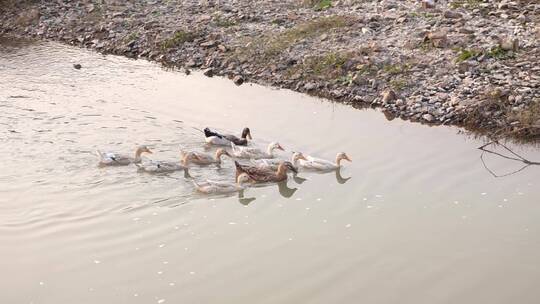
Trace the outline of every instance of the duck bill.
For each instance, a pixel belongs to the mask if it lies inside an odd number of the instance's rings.
[[[282,151],[285,151],[283,147],[280,145],[278,145],[277,148],[278,149]]]
[[[346,155],[344,159],[349,160],[347,161],[352,162],[352,160],[347,156]]]
[[[251,133],[247,133],[246,139],[247,138],[248,140],[252,140],[252,138]]]

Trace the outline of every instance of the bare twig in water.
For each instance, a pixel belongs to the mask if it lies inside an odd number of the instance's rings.
[[[492,141],[477,148],[483,151],[480,157],[484,167],[491,175],[497,178],[500,177],[504,177],[518,173],[524,170],[532,165],[540,165],[540,162],[536,162],[530,161],[519,155],[503,144],[502,144],[497,141]],[[484,159],[484,154],[486,153],[492,154],[506,159],[515,161],[520,162],[524,164],[521,168],[515,171],[501,175],[498,175],[489,168],[486,163]],[[488,149],[489,146],[499,146],[501,147],[513,155],[515,157],[505,155]]]

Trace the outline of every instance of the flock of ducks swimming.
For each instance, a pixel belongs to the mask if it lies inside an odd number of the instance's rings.
[[[251,183],[269,183],[287,180],[289,171],[297,173],[299,168],[309,170],[327,172],[339,169],[343,160],[352,161],[346,153],[342,152],[338,153],[334,162],[306,155],[300,152],[293,152],[290,161],[276,158],[274,151],[279,150],[286,151],[279,143],[273,142],[268,145],[266,151],[250,145],[252,138],[250,129],[246,127],[242,130],[241,137],[229,134],[221,134],[208,128],[204,128],[205,142],[211,145],[231,147],[229,151],[224,148],[218,148],[214,155],[196,151],[180,151],[180,160],[176,162],[159,161],[141,158],[144,153],[153,154],[147,146],[140,146],[136,149],[134,157],[111,152],[105,152],[97,151],[100,166],[123,166],[134,164],[142,171],[153,173],[164,173],[184,170],[187,174],[190,165],[206,166],[213,164],[221,164],[223,155],[231,158],[247,160],[242,164],[235,160],[236,176],[236,182],[229,182],[208,180],[199,182],[194,181],[195,188],[200,192],[210,194],[231,193],[245,189]]]

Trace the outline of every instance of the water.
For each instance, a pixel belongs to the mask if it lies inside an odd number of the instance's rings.
[[[151,63],[97,54],[52,43],[13,42],[5,39],[0,41],[0,201],[1,303],[357,303],[507,303],[518,298],[520,303],[536,303],[540,293],[535,285],[540,278],[540,240],[539,167],[533,165],[507,177],[493,177],[480,159],[482,142],[463,135],[456,128],[423,126],[398,120],[388,121],[375,110],[360,110],[287,91],[251,85],[235,86],[228,80],[166,71]],[[136,145],[146,144],[155,150],[152,159],[177,159],[179,147],[205,151],[200,129],[207,126],[236,133],[248,125],[259,146],[278,140],[289,152],[296,150],[333,160],[338,151],[345,151],[354,159],[338,174],[303,173],[284,184],[249,189],[242,195],[209,197],[194,194],[192,183],[181,174],[155,175],[138,173],[134,167],[98,168],[95,149],[132,153]],[[231,180],[234,165],[227,159],[221,168],[193,168],[193,178]],[[523,164],[488,153],[483,155],[487,168],[500,175],[518,170]],[[509,146],[515,152],[532,161],[540,161],[539,149],[527,146]],[[73,63],[82,63],[82,70],[73,69]],[[500,147],[494,150],[512,156]]]

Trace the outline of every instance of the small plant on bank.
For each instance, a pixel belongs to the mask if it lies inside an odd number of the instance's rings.
[[[326,10],[327,9],[332,7],[332,1],[330,0],[304,0],[304,5],[305,5],[309,6],[318,11]]]
[[[450,7],[454,9],[461,8],[474,9],[479,7],[479,5],[483,2],[480,0],[455,0],[450,3]]]
[[[214,19],[216,26],[221,27],[231,27],[237,25],[237,22],[228,18],[223,17],[218,15]]]
[[[334,15],[335,16],[321,17],[297,25],[284,31],[272,36],[265,36],[256,38],[250,41],[250,47],[243,52],[246,53],[252,53],[248,56],[253,56],[254,53],[263,55],[262,59],[269,59],[279,55],[285,50],[302,40],[316,37],[324,33],[340,28],[348,27],[352,24],[354,19],[346,16]]]
[[[162,50],[163,49],[169,49],[183,44],[187,42],[191,42],[195,40],[196,39],[198,35],[196,33],[182,30],[176,32],[175,33],[172,37],[165,40],[161,43]]]
[[[124,38],[124,42],[126,42],[126,43],[134,40],[138,40],[139,38],[139,34],[135,32],[132,33],[128,35]]]
[[[471,49],[460,49],[458,55],[456,59],[456,62],[460,62],[467,61],[467,60],[475,58],[481,55],[481,52]]]
[[[289,75],[301,74],[304,75],[305,79],[323,79],[344,85],[348,85],[352,83],[354,74],[346,73],[345,64],[354,56],[352,53],[336,52],[330,52],[320,56],[314,56],[307,58],[302,62],[288,70]]]
[[[499,46],[497,46],[492,48],[484,54],[490,58],[492,58],[502,60],[507,59],[515,57],[514,56],[513,52],[512,52],[505,50]]]
[[[352,76],[350,72],[349,74],[342,76],[337,79],[337,83],[346,86],[350,86],[353,82],[353,74]]]
[[[382,70],[387,73],[391,75],[397,75],[405,73],[410,70],[411,66],[407,63],[402,63],[404,64],[387,64],[382,67]]]
[[[396,91],[401,91],[405,88],[409,86],[409,84],[406,80],[401,78],[397,78],[390,81],[389,84],[392,89]]]

